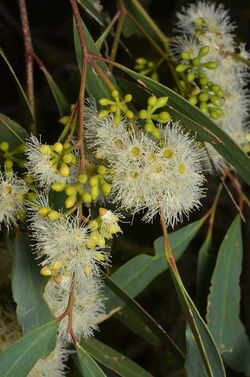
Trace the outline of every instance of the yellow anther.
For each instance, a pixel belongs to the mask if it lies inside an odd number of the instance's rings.
[[[173,150],[171,148],[167,148],[163,150],[163,156],[166,158],[171,158],[173,155]]]
[[[182,164],[179,164],[178,169],[179,173],[184,174],[186,171],[186,165],[184,163],[180,163]]]
[[[131,155],[134,156],[138,156],[140,153],[140,148],[137,146],[133,146],[130,150]]]

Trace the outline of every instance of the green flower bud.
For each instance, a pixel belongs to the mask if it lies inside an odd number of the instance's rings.
[[[99,179],[97,175],[93,176],[89,179],[89,182],[90,186],[97,186],[99,182]]]
[[[99,165],[97,169],[98,174],[103,175],[106,173],[107,169],[104,165]]]
[[[181,54],[181,58],[184,60],[190,60],[191,59],[191,55],[189,51],[183,51]]]
[[[66,208],[68,209],[73,207],[75,205],[76,201],[76,195],[72,195],[74,196],[69,196],[65,201],[64,203]]]
[[[6,159],[4,162],[4,166],[7,171],[10,171],[12,169],[13,165],[13,161],[9,159]]]
[[[209,53],[209,46],[203,46],[200,50],[198,54],[198,57],[201,58],[205,56]]]
[[[93,186],[92,188],[91,186],[90,192],[92,199],[92,200],[96,200],[99,195],[99,190],[98,186]]]
[[[211,69],[216,69],[217,67],[217,63],[212,61],[210,62],[205,63],[201,64],[206,68]]]
[[[218,106],[222,105],[221,104],[221,103],[220,99],[216,96],[212,96],[210,99],[213,105]]]
[[[157,97],[155,96],[150,96],[148,99],[148,106],[155,106],[157,102]]]
[[[83,192],[81,195],[82,199],[85,204],[90,204],[92,200],[92,198],[91,194],[87,192]]]
[[[187,80],[189,81],[193,81],[195,78],[195,73],[192,71],[190,71],[187,75]]]
[[[61,153],[63,149],[63,145],[59,142],[55,142],[57,143],[54,143],[53,147],[52,147],[55,152],[60,153]]]
[[[155,127],[153,131],[152,132],[152,136],[157,139],[160,139],[161,138],[161,134],[159,129]]]
[[[147,119],[148,113],[146,110],[140,110],[138,114],[139,118],[142,119]]]
[[[152,132],[154,129],[155,128],[153,124],[151,123],[146,123],[144,127],[145,131],[149,133],[153,133]]]
[[[9,149],[9,143],[5,141],[1,141],[3,142],[0,142],[0,150],[4,152],[8,151]]]
[[[86,183],[88,178],[86,174],[80,174],[78,177],[78,182],[82,184],[85,184]]]
[[[161,97],[157,99],[157,105],[158,107],[162,107],[166,105],[168,101],[168,97]]]
[[[177,65],[175,69],[176,69],[177,72],[181,73],[188,69],[189,67],[190,69],[190,65],[178,64],[180,65]]]
[[[109,105],[114,104],[114,101],[111,100],[107,98],[102,98],[99,100],[99,104],[103,106],[105,106]]]
[[[137,58],[136,61],[137,64],[146,65],[147,61],[145,58],[139,57],[141,58]]]
[[[119,94],[118,90],[113,90],[111,94],[114,99],[115,97],[115,99],[119,98]]]
[[[199,107],[202,112],[206,114],[208,113],[208,108],[206,104],[207,103],[202,102],[204,103],[201,103],[200,107]]]
[[[191,96],[188,100],[194,107],[196,105],[198,101],[197,96]]]
[[[170,114],[167,112],[165,111],[158,114],[158,121],[159,123],[163,123],[167,122],[170,118]]]
[[[105,182],[106,183],[101,184],[101,189],[104,196],[108,196],[110,194],[111,190],[111,185],[109,183]]]
[[[194,58],[192,61],[192,65],[196,67],[199,66],[200,62],[200,59],[198,58]]]
[[[73,196],[75,196],[77,192],[77,188],[76,187],[71,185],[67,185],[64,190],[66,194],[66,195],[71,196],[75,195]]]
[[[203,92],[204,93],[199,94],[198,98],[200,102],[207,102],[208,98],[208,95],[207,94]]]
[[[134,114],[131,110],[127,110],[125,113],[125,116],[129,119],[133,119],[134,115]]]
[[[124,98],[124,100],[127,104],[127,102],[131,102],[132,98],[132,95],[130,94],[126,94]]]

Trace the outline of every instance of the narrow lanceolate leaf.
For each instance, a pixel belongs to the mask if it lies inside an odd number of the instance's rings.
[[[94,6],[94,4],[93,0],[78,0],[78,2],[86,11],[89,15],[93,18],[102,26],[104,26],[105,22],[105,17],[103,13]],[[99,3],[97,2],[96,2],[97,4]]]
[[[139,377],[137,376],[146,377],[152,377],[152,375],[137,364],[128,358],[106,345],[94,338],[90,338],[81,342],[82,347],[95,359],[100,363],[116,373],[120,376],[125,377]]]
[[[13,259],[12,278],[12,286],[13,296],[17,306],[17,316],[19,324],[22,326],[23,333],[25,334],[46,323],[53,320],[53,317],[49,309],[42,296],[42,289],[45,282],[39,272],[39,269],[33,255],[28,242],[21,233],[16,236],[13,247],[14,251]]]
[[[77,350],[77,354],[82,374],[85,377],[107,377],[105,373],[103,371],[95,361],[86,350],[82,347],[78,347]]]
[[[212,283],[208,300],[208,311],[207,318],[209,328],[215,339],[224,360],[231,368],[250,376],[250,346],[249,341],[242,323],[240,319],[240,277],[242,265],[243,250],[242,245],[241,227],[239,214],[231,225],[221,245],[217,259],[215,269],[212,278]]]
[[[212,377],[226,377],[222,360],[213,338],[210,333],[207,326],[201,317],[192,300],[188,294],[182,282],[174,264],[170,263],[170,270],[176,289],[183,312],[190,327],[193,335],[190,340],[195,342],[194,346],[189,344],[189,348],[192,346],[192,352],[187,353],[185,366],[189,377],[197,376],[201,377],[204,375],[194,375],[197,368],[187,357],[194,357],[199,361],[201,358],[206,372],[205,376]],[[195,350],[198,354],[196,355],[192,355]],[[190,368],[195,367],[195,370]]]
[[[1,141],[3,140],[8,142],[10,144],[11,148],[13,148],[17,147],[20,143],[25,143],[25,139],[29,136],[26,130],[16,122],[11,119],[5,115],[1,113],[0,114],[0,133]]]
[[[185,332],[186,340],[186,352],[185,367],[187,374],[188,377],[206,377],[208,376],[205,368],[203,364],[202,358],[201,356],[194,337],[189,325],[187,325],[186,328],[186,334]]]
[[[34,330],[20,339],[4,352],[0,356],[0,373],[1,377],[26,377],[28,373],[32,368],[38,359],[46,357],[55,347],[56,335],[58,324],[57,320],[46,324]]]
[[[197,305],[201,314],[205,315],[206,311],[207,297],[209,292],[209,288],[214,267],[216,258],[211,251],[212,245],[212,238],[211,234],[208,234],[201,247],[198,254],[197,271],[196,277],[197,297]]]
[[[157,96],[169,96],[168,106],[169,104],[169,110],[174,119],[180,120],[182,125],[189,130],[197,134],[200,140],[211,143],[216,150],[232,165],[246,182],[250,185],[250,159],[232,139],[219,127],[210,119],[206,116],[197,108],[192,105],[182,97],[172,90],[167,87],[124,66],[116,63],[117,67],[125,72],[136,80],[140,80],[151,92]]]
[[[86,87],[87,89],[88,95],[93,97],[97,100],[103,97],[107,97],[110,98],[110,92],[107,88],[102,80],[91,66],[92,65],[88,64],[87,69]],[[73,23],[74,37],[75,51],[78,64],[81,73],[82,67],[82,51],[81,47],[78,33],[77,28],[75,22]],[[97,55],[101,55],[95,44],[87,28],[83,22],[82,24],[84,30],[86,41],[88,47],[88,51]],[[106,64],[102,62],[95,62],[102,70],[106,75],[107,73],[109,78],[114,84],[114,79],[110,73]]]
[[[176,356],[182,361],[184,357],[181,350],[179,348],[171,338],[161,326],[141,307],[138,303],[123,290],[110,278],[105,274],[106,279],[105,282],[110,289],[119,297],[120,301],[123,301],[123,306],[126,304],[129,308],[140,320],[140,321],[144,322],[145,327],[145,331],[150,330],[162,343],[166,347],[171,349]]]
[[[22,101],[25,105],[25,109],[27,114],[28,114],[30,121],[34,121],[34,117],[28,100],[23,89],[21,84],[16,75],[12,67],[3,50],[0,47],[0,54],[3,59],[7,65],[14,79],[17,86],[20,97]]]
[[[48,71],[44,66],[41,66],[40,68],[44,74],[52,93],[56,103],[59,113],[61,116],[69,113],[70,109],[70,106],[64,95],[59,87],[51,75]]]
[[[141,254],[133,258],[118,269],[111,277],[116,284],[132,297],[135,297],[143,291],[155,278],[168,268],[168,266],[165,259],[163,245],[163,240],[161,236],[154,243],[154,245],[156,256],[150,256],[145,254]],[[205,220],[205,218],[203,218],[169,234],[169,236],[175,258],[177,260],[181,257],[188,245],[198,232]],[[107,309],[110,310],[117,306],[122,305],[118,298],[114,293],[110,292],[108,296]]]

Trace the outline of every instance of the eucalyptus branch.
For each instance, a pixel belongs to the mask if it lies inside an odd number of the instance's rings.
[[[79,36],[82,53],[82,67],[80,87],[78,99],[78,138],[77,143],[79,147],[80,153],[80,173],[82,173],[84,169],[85,160],[84,141],[84,104],[86,84],[86,80],[88,60],[88,53],[86,40],[84,32],[81,18],[80,14],[76,0],[70,0],[71,5],[76,24]]]
[[[20,17],[21,21],[23,37],[24,41],[25,57],[26,82],[27,97],[29,102],[34,119],[35,119],[35,106],[34,85],[33,52],[33,48],[30,30],[27,9],[25,0],[18,0],[19,6]],[[36,126],[35,122],[31,122],[30,129],[33,134],[36,134]]]

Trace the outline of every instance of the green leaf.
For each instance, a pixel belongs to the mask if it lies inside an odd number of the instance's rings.
[[[212,278],[212,283],[208,300],[208,311],[207,318],[209,328],[215,339],[224,360],[231,368],[250,376],[250,361],[249,357],[250,351],[250,346],[249,341],[242,323],[240,319],[240,278],[242,263],[243,252],[241,230],[240,217],[238,214],[229,228],[220,248],[216,263],[215,269]]]
[[[61,116],[69,113],[70,109],[70,106],[64,95],[59,87],[51,75],[48,71],[45,66],[40,66],[40,68],[44,74],[52,93],[54,98],[57,105],[57,107]]]
[[[78,347],[77,350],[77,354],[80,366],[82,372],[84,377],[107,377],[105,373],[103,371],[95,361],[83,347]]]
[[[25,334],[46,323],[53,320],[53,317],[49,309],[42,296],[42,285],[45,281],[39,273],[39,269],[33,255],[29,245],[23,234],[18,233],[15,239],[13,247],[14,251],[13,259],[12,278],[12,286],[13,296],[17,306],[17,315],[18,321],[22,327],[23,333]]]
[[[1,113],[0,114],[0,133],[1,141],[3,140],[8,142],[10,144],[11,148],[13,148],[17,147],[21,143],[25,143],[25,139],[29,136],[26,130],[17,123],[5,115]]]
[[[130,260],[118,269],[111,277],[116,284],[132,297],[136,296],[140,293],[160,274],[168,268],[168,266],[165,259],[163,247],[163,240],[161,236],[154,242],[154,246],[156,254],[155,256],[151,256],[143,254],[137,256]],[[177,261],[186,249],[188,245],[198,232],[205,220],[205,218],[201,218],[201,219],[190,224],[178,230],[173,232],[169,235],[175,258]],[[110,310],[117,306],[121,305],[121,303],[115,294],[109,293],[107,304],[107,309]]]
[[[206,371],[208,377],[226,377],[225,372],[222,360],[213,338],[210,333],[207,326],[201,317],[199,313],[192,300],[188,294],[182,282],[173,259],[169,259],[169,265],[171,274],[182,309],[186,319],[192,331],[197,347],[192,346],[193,353],[197,349],[198,354],[202,357],[202,361]],[[190,368],[193,364],[190,360],[186,359],[186,368]],[[187,369],[188,376],[193,377],[195,372],[193,370]],[[198,361],[200,356],[196,355],[196,356],[189,352],[189,357],[196,357]],[[196,371],[196,365],[195,368]]]
[[[96,8],[95,8],[93,4],[93,0],[78,0],[78,2],[92,18],[93,18],[103,27],[106,22],[105,17],[103,13],[102,12],[98,12]]]
[[[137,364],[128,358],[106,345],[94,338],[89,338],[81,342],[82,347],[94,358],[100,363],[116,373],[120,376],[125,377],[139,377],[137,376],[146,377],[152,377],[152,375]]]
[[[198,348],[194,337],[189,325],[187,325],[186,328],[186,353],[185,368],[187,372],[187,376],[190,377],[207,377],[207,373],[205,368]]]
[[[23,89],[21,84],[16,75],[12,67],[3,50],[0,47],[0,54],[3,59],[7,65],[14,79],[17,86],[20,97],[25,106],[26,114],[27,112],[30,121],[34,121],[34,117],[28,100]]]
[[[182,97],[172,90],[167,87],[124,66],[120,64],[116,63],[115,66],[127,73],[130,76],[136,80],[140,80],[151,92],[157,96],[168,96],[169,98],[168,104],[171,114],[175,119],[180,120],[182,125],[189,130],[198,134],[199,138],[203,141],[211,143],[216,150],[234,167],[245,181],[250,185],[250,159],[231,138],[219,127],[207,117],[197,108],[192,105]]]
[[[38,359],[44,358],[54,349],[58,324],[57,320],[46,324],[36,329],[29,333],[13,344],[13,345],[0,355],[0,365],[1,377],[26,377],[28,373],[32,368]]]
[[[148,35],[155,43],[157,45],[164,51],[164,47],[158,33],[161,33],[162,37],[164,36],[161,32],[156,25],[152,26],[152,22],[148,14],[138,1],[124,0],[124,5],[126,9],[131,16],[132,21],[128,15],[125,24],[124,33],[125,37],[130,37],[134,34],[140,31],[144,34]],[[154,29],[157,27],[158,32]]]
[[[87,69],[86,86],[89,97],[94,97],[97,101],[103,97],[111,98],[110,92],[107,88],[102,80],[91,66],[88,63]],[[74,36],[75,51],[78,64],[81,73],[82,67],[82,51],[79,37],[76,25],[74,20],[73,26]],[[100,55],[100,53],[96,47],[94,42],[87,28],[84,23],[82,23],[88,48],[88,51],[97,55]],[[114,82],[114,80],[110,74],[108,68],[106,64],[102,62],[96,62],[97,65],[103,70],[105,74],[108,74],[110,80]]]
[[[198,254],[197,271],[196,281],[197,293],[197,299],[198,307],[201,313],[205,315],[206,311],[207,298],[209,291],[209,287],[211,282],[211,278],[213,271],[215,263],[215,256],[211,252],[212,243],[212,239],[211,234],[208,234],[201,247]]]
[[[119,298],[125,304],[136,314],[145,325],[145,332],[148,329],[153,332],[155,336],[157,336],[160,341],[167,347],[171,349],[176,356],[182,361],[183,359],[183,355],[180,349],[166,332],[136,301],[131,297],[115,283],[112,279],[105,275],[106,279],[105,282],[107,285]]]

